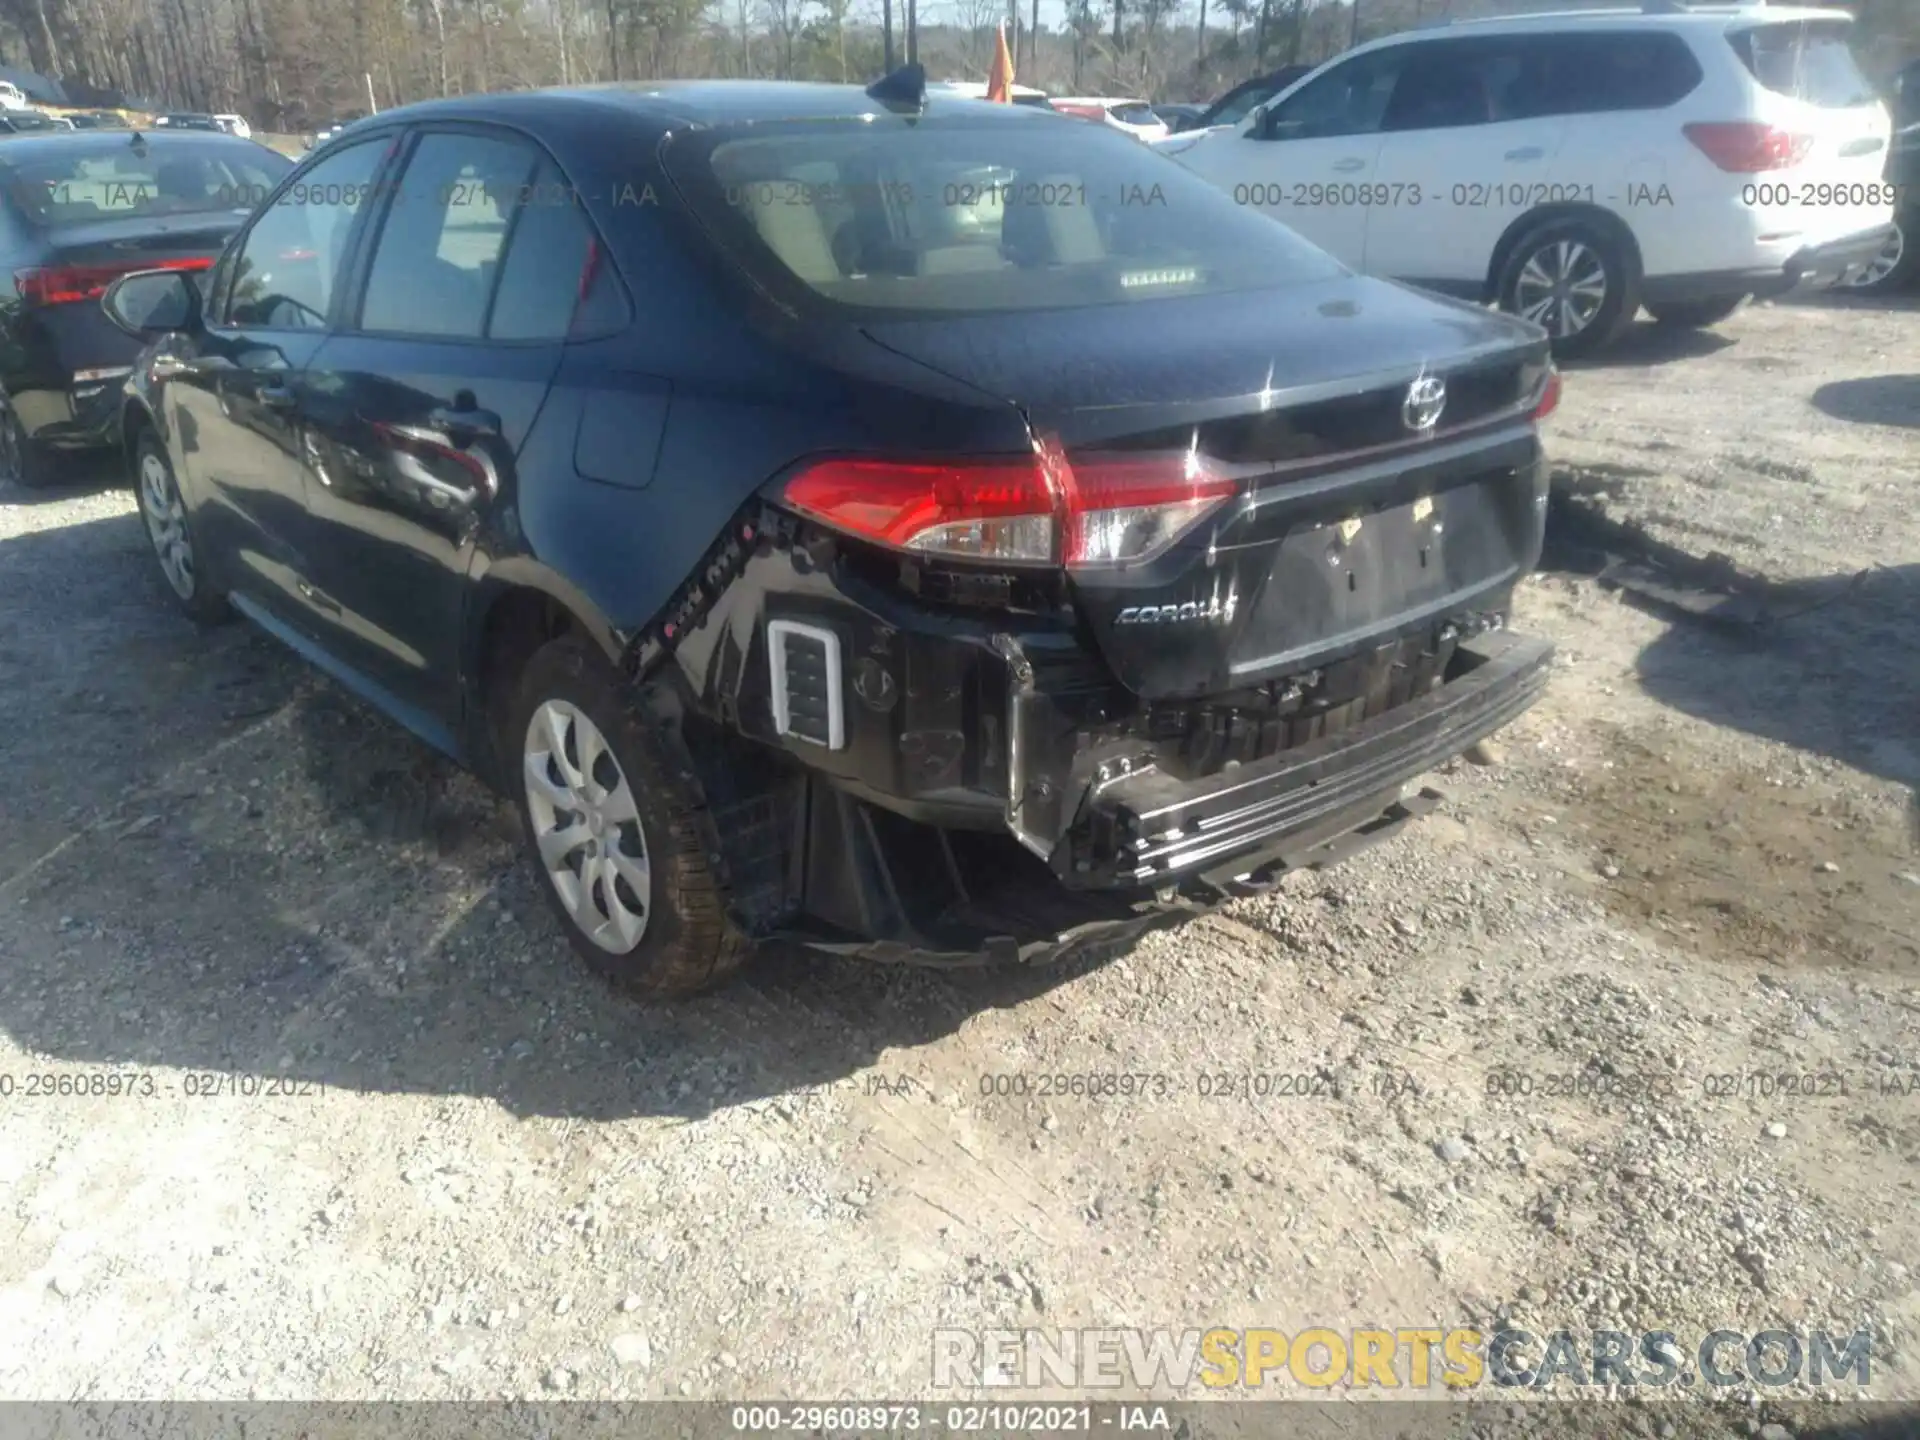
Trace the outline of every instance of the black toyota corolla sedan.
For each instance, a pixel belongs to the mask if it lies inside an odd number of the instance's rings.
[[[165,273],[122,280],[104,303],[120,324],[158,337],[127,385],[125,432],[133,482],[169,594],[203,623],[236,609],[431,744],[494,780],[521,810],[529,856],[575,949],[638,994],[683,994],[719,980],[758,938],[924,963],[1043,958],[1253,889],[1391,832],[1424,806],[1410,782],[1523,711],[1543,686],[1550,648],[1505,628],[1511,593],[1540,551],[1546,489],[1537,424],[1559,394],[1542,332],[1518,320],[1361,277],[1124,135],[1023,108],[929,98],[913,69],[863,89],[740,82],[617,86],[429,102],[369,118],[303,162],[227,251],[203,290]]]
[[[109,322],[98,302],[110,283],[123,273],[160,266],[207,269],[249,212],[291,167],[291,162],[264,147],[228,136],[63,131],[6,142],[0,149],[0,389],[0,479],[40,486],[61,479],[63,459],[117,444],[123,383],[142,344]]]

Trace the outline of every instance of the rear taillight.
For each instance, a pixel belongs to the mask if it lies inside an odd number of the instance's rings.
[[[1079,567],[1135,563],[1154,557],[1237,490],[1234,480],[1209,471],[1201,458],[1187,451],[1067,456],[1055,445],[1043,444],[1033,456],[928,463],[860,458],[829,459],[808,467],[787,484],[784,498],[794,509],[830,527],[898,549],[953,558]]]
[[[1536,422],[1542,421],[1556,409],[1561,399],[1562,381],[1560,373],[1556,370],[1549,370],[1538,399],[1532,412],[1532,419]]]
[[[1756,173],[1789,168],[1803,160],[1814,143],[1812,136],[1795,134],[1772,126],[1755,122],[1700,122],[1683,126],[1685,136],[1721,170],[1736,173]]]
[[[124,274],[153,269],[196,271],[208,269],[215,262],[212,256],[158,261],[147,260],[100,265],[38,267],[18,270],[14,274],[16,292],[28,305],[49,306],[97,300],[115,280]]]

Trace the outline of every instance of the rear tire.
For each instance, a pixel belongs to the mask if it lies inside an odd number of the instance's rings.
[[[1731,317],[1743,307],[1749,297],[1742,296],[1732,299],[1670,302],[1656,305],[1650,303],[1645,307],[1657,324],[1675,328],[1698,329],[1709,328]]]
[[[1920,213],[1911,211],[1897,218],[1894,233],[1880,253],[1861,274],[1834,287],[1842,292],[1858,294],[1884,294],[1904,290],[1920,279]]]
[[[0,483],[10,482],[23,488],[42,489],[56,485],[67,479],[68,471],[56,455],[30,438],[10,404],[0,400],[0,458]]]
[[[1555,357],[1569,359],[1590,355],[1613,341],[1638,312],[1639,277],[1625,246],[1606,229],[1587,220],[1572,218],[1548,221],[1522,235],[1510,251],[1495,289],[1501,308],[1535,321],[1548,331]]]
[[[576,636],[562,636],[536,650],[521,673],[501,749],[539,885],[578,956],[599,975],[629,994],[644,998],[680,998],[718,986],[740,965],[751,946],[727,919],[727,894],[707,848],[708,829],[701,794],[652,734],[647,716],[597,651]]]

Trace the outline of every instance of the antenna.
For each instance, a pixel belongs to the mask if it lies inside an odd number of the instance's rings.
[[[866,88],[866,95],[894,110],[917,113],[925,108],[927,83],[925,67],[918,62],[912,62],[898,68]]]

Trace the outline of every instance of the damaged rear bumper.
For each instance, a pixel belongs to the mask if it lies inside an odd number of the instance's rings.
[[[1459,645],[1446,680],[1434,689],[1353,727],[1254,763],[1232,765],[1203,779],[1185,780],[1158,770],[1138,771],[1097,783],[1079,822],[1065,839],[1070,852],[1057,863],[1069,884],[1109,887],[1158,887],[1193,876],[1237,875],[1258,866],[1305,836],[1344,831],[1355,816],[1377,809],[1377,799],[1461,752],[1526,711],[1546,688],[1552,644],[1498,630]]]
[[[797,780],[790,805],[720,818],[738,853],[742,837],[756,832],[776,839],[749,915],[736,917],[760,936],[870,960],[944,967],[1053,961],[1082,951],[1123,944],[1152,928],[1271,887],[1288,871],[1329,865],[1391,837],[1442,798],[1430,789],[1408,796],[1410,783],[1524,713],[1546,688],[1553,650],[1548,642],[1491,629],[1451,645],[1430,688],[1376,715],[1252,762],[1233,762],[1191,779],[1147,761],[1123,769],[1112,748],[1083,750],[1069,773],[1038,773],[1028,763],[1041,747],[1022,702],[1032,694],[1016,681],[1009,704],[1006,825],[1025,845],[1009,844],[1007,834],[947,828],[907,817],[811,773]],[[1068,823],[1051,846],[1020,830],[1019,796],[1037,794],[1045,786]]]

